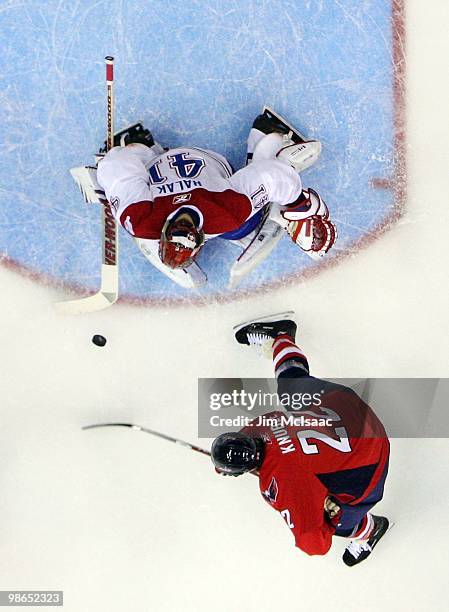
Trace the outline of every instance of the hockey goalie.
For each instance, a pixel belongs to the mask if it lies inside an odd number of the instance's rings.
[[[193,147],[166,149],[155,141],[150,131],[138,123],[115,135],[113,148],[109,152],[99,151],[96,167],[85,166],[70,170],[87,202],[110,206],[117,221],[134,239],[141,252],[154,266],[181,286],[191,288],[203,285],[208,279],[196,260],[206,241],[219,237],[233,242],[240,249],[230,272],[230,287],[236,286],[246,274],[265,259],[286,232],[295,244],[315,260],[323,257],[334,245],[337,233],[324,200],[312,189],[304,189],[299,173],[313,164],[320,154],[321,146],[318,141],[308,141],[275,112],[266,107],[255,120],[248,136],[247,165],[235,173],[225,157],[215,152]]]

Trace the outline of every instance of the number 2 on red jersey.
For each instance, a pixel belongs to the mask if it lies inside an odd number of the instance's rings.
[[[336,450],[344,453],[351,452],[351,448],[349,438],[345,428],[343,427],[335,427],[335,438],[327,436],[320,432],[310,429],[297,431],[297,436],[303,452],[308,455],[313,454],[317,454],[320,452],[317,444],[308,442],[307,438],[314,438]],[[324,412],[335,421],[339,421],[341,420],[338,414],[330,409],[321,406],[321,410]],[[323,416],[310,411],[306,412],[318,418]]]

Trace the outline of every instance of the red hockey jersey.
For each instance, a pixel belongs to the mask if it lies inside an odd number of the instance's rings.
[[[383,426],[372,410],[350,389],[336,385],[324,395],[320,407],[292,412],[272,412],[256,419],[241,431],[249,436],[262,437],[265,442],[265,456],[259,472],[260,490],[265,500],[274,508],[279,511],[294,534],[296,545],[308,554],[324,554],[329,550],[335,529],[324,512],[324,502],[328,495],[342,503],[353,505],[363,501],[375,487],[383,473],[389,457],[389,443]]]

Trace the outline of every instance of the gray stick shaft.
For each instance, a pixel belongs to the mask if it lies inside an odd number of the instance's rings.
[[[175,438],[166,434],[137,425],[129,423],[106,423],[83,426],[82,429],[85,430],[97,428],[108,427],[126,427],[152,435],[166,440],[188,448],[192,450],[208,456],[210,456],[210,452],[202,448],[180,439]]]

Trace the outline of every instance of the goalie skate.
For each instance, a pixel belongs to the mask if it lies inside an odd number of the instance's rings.
[[[262,114],[258,116],[254,122],[253,127],[261,131],[266,134],[277,132],[286,136],[296,144],[306,142],[307,140],[305,136],[301,134],[301,132],[292,126],[280,115],[268,106],[264,106]]]
[[[148,129],[145,128],[141,122],[137,122],[129,126],[114,134],[113,146],[125,146],[134,143],[139,143],[150,147],[154,146],[155,142],[151,133]],[[99,155],[104,155],[106,152],[106,142],[104,142],[103,146],[99,151]]]
[[[104,192],[98,183],[96,177],[96,173],[98,162],[103,158],[106,153],[106,141],[95,156],[95,166],[88,165],[72,168],[70,172],[81,192],[86,203],[105,204],[106,200]],[[125,146],[131,144],[143,144],[153,149],[154,153],[157,155],[161,154],[164,150],[162,146],[155,142],[151,132],[143,126],[140,121],[129,126],[114,134],[114,146]]]
[[[263,134],[254,145],[248,145],[255,150],[247,153],[247,164],[252,160],[276,158],[283,161],[292,167],[298,172],[305,170],[315,163],[321,152],[321,142],[313,140],[308,140],[295,128],[270,108],[265,106],[261,115],[256,118],[252,127],[252,133]],[[250,135],[249,141],[258,138]]]

